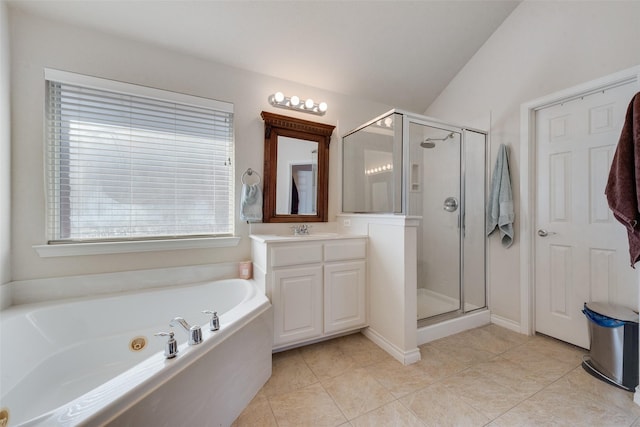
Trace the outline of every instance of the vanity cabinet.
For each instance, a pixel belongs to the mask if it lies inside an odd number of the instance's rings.
[[[264,283],[265,292],[272,302],[274,317],[274,350],[280,349],[315,341],[352,330],[357,330],[367,325],[366,282],[366,237],[337,237],[330,239],[315,239],[311,237],[285,238],[278,236],[252,235],[252,251],[255,279]]]
[[[323,331],[323,285],[322,281],[323,271],[320,265],[295,268],[288,268],[276,269],[272,272],[273,290],[271,298],[274,310],[274,347],[281,344],[303,341],[321,336]]]

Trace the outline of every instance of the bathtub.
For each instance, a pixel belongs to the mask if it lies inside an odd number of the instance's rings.
[[[241,412],[271,375],[272,322],[271,305],[254,281],[229,279],[97,298],[83,298],[51,303],[28,304],[11,307],[0,312],[0,426],[3,414],[9,415],[9,426],[179,426],[229,426]],[[169,321],[179,315],[189,323],[202,325],[203,343],[193,346],[187,344],[187,333],[181,328],[173,328],[179,349],[177,357],[167,360],[163,354],[167,337],[153,336],[158,332],[170,330]],[[209,332],[208,318],[201,310],[216,310],[220,318],[220,331]]]

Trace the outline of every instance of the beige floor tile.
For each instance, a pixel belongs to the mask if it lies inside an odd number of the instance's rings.
[[[482,327],[481,329],[485,330],[494,335],[512,344],[512,346],[515,346],[523,344],[529,341],[532,337],[516,332],[510,330],[500,326],[494,324],[490,324]]]
[[[269,398],[269,402],[276,420],[279,427],[298,426],[339,426],[347,421],[340,410],[329,395],[324,389],[320,383],[316,383],[304,388],[288,393]]]
[[[516,406],[523,400],[530,396],[529,394],[513,390],[500,384],[476,371],[470,369],[441,381],[450,391],[457,394],[461,400],[468,404],[492,420]]]
[[[296,390],[318,382],[318,378],[314,374],[308,366],[300,354],[299,350],[290,350],[290,351],[274,354],[272,361],[272,375],[265,385],[262,390],[267,397],[271,397]]]
[[[398,401],[394,401],[390,403],[363,415],[351,421],[352,427],[370,427],[374,426],[395,427],[423,427],[424,425],[416,416]]]
[[[344,354],[350,356],[358,367],[364,367],[376,363],[393,359],[387,352],[383,350],[365,336],[359,333],[342,337],[337,339],[337,344]]]
[[[450,357],[447,352],[442,351],[435,346],[430,344],[426,344],[419,347],[421,355],[421,360],[414,365],[422,370],[435,381],[439,379],[451,376],[471,366],[458,360]]]
[[[396,398],[401,397],[425,387],[434,382],[434,378],[415,364],[405,366],[395,360],[391,360],[367,366],[366,369],[370,375],[374,378]]]
[[[278,427],[278,426],[272,411],[268,399],[263,395],[257,395],[237,419],[233,422],[232,427],[253,427],[257,426],[266,427]]]
[[[459,339],[465,342],[466,345],[479,350],[483,350],[496,355],[512,349],[524,343],[526,340],[516,338],[513,332],[502,329],[502,331],[492,327],[488,326],[482,327],[463,332],[459,334]]]
[[[539,353],[556,360],[578,365],[582,363],[583,357],[589,351],[543,335],[536,335],[523,346],[525,349],[530,348],[534,349]]]
[[[534,408],[541,414],[555,417],[563,422],[571,421],[572,425],[611,426],[630,426],[638,416],[626,411],[623,411],[616,407],[590,397],[579,390],[574,389],[567,381],[559,380],[531,398],[526,402],[528,406]]]
[[[531,396],[549,384],[535,372],[500,356],[486,362],[475,365],[469,369],[470,371],[495,382],[500,385],[517,392],[521,393],[527,397]]]
[[[565,419],[552,413],[544,407],[529,400],[525,400],[517,406],[496,419],[487,426],[494,427],[538,427],[542,426],[567,427],[572,427],[577,425],[574,420]]]
[[[595,377],[588,373],[580,366],[572,371],[563,378],[569,385],[582,392],[592,398],[616,407],[624,411],[628,411],[640,418],[640,407],[633,401],[634,393],[622,389],[611,385]]]
[[[233,427],[246,426],[407,426],[486,425],[494,427],[527,426],[625,426],[640,427],[640,407],[633,402],[633,394],[600,381],[584,371],[580,365],[585,350],[543,336],[527,337],[494,325],[489,325],[419,346],[422,360],[410,366],[403,366],[360,333],[273,355],[273,376],[235,422]]]
[[[400,399],[400,402],[412,411],[427,426],[441,427],[450,426],[483,426],[490,421],[487,417],[460,399],[457,393],[452,391],[440,383],[436,383],[415,393],[412,393]]]
[[[593,420],[591,425],[610,425],[625,426],[630,425],[640,416],[640,410],[632,401],[632,394],[606,384],[584,372],[580,368],[563,377],[532,397],[530,401],[550,411],[563,419],[584,420]]]
[[[322,384],[326,390],[349,420],[393,401],[395,398],[363,368],[359,368],[334,378],[323,380]]]
[[[356,363],[352,357],[344,353],[340,347],[338,341],[333,340],[301,348],[300,351],[302,357],[309,367],[318,378],[329,378],[337,376],[356,368]]]
[[[450,359],[466,365],[470,365],[486,361],[496,356],[496,354],[481,348],[475,348],[470,345],[468,337],[458,334],[431,342],[430,345],[436,348],[442,352]]]
[[[510,361],[533,373],[542,383],[549,384],[557,380],[580,365],[572,356],[566,358],[566,360],[560,360],[550,357],[543,352],[538,351],[536,346],[528,343],[508,351],[500,355],[500,357]]]

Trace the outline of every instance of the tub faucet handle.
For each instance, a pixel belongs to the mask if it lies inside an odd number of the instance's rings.
[[[169,332],[159,332],[153,335],[158,336],[170,336],[165,346],[164,354],[165,358],[170,359],[176,357],[178,352],[178,346],[177,342],[174,337],[174,332],[173,331]]]
[[[176,317],[170,321],[169,326],[180,326],[188,333],[189,337],[188,344],[191,345],[196,345],[201,343],[203,341],[201,327],[198,325],[191,326],[181,317]]]
[[[217,312],[216,312],[209,310],[203,310],[202,313],[212,316],[209,323],[209,327],[211,331],[218,331],[220,327],[219,316],[218,318]]]

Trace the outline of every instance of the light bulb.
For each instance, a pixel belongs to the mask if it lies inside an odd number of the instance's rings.
[[[284,99],[285,98],[283,93],[281,92],[277,92],[274,94],[274,98],[277,103],[281,103]]]
[[[393,120],[391,117],[388,117],[384,119],[384,122],[385,126],[390,127],[391,127]]]
[[[308,109],[312,109],[314,107],[314,103],[313,99],[310,98],[305,101],[305,107]]]
[[[299,97],[294,95],[294,96],[291,97],[290,100],[292,106],[296,106],[299,105],[300,101]]]
[[[318,107],[320,112],[326,112],[328,107],[327,103],[325,102],[321,102]]]

